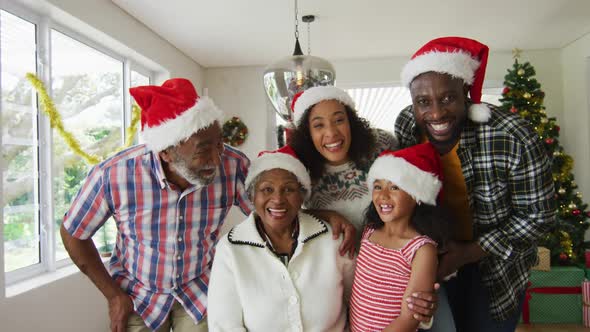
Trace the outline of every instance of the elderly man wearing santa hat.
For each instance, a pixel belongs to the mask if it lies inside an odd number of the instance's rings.
[[[432,40],[419,49],[402,70],[402,82],[411,90],[412,104],[401,112],[395,123],[395,133],[403,148],[428,140],[432,143],[440,154],[444,169],[443,204],[453,215],[454,240],[445,254],[441,256],[438,275],[442,278],[458,271],[457,276],[445,284],[458,331],[514,331],[519,318],[530,267],[537,262],[536,242],[543,237],[555,221],[554,189],[551,172],[551,164],[537,134],[517,115],[502,112],[495,107],[481,102],[482,90],[488,55],[488,47],[474,40],[458,37],[445,37]]]
[[[135,146],[120,152],[93,168],[64,218],[61,233],[64,244],[73,261],[92,281],[108,300],[111,331],[207,331],[206,314],[208,283],[215,245],[220,235],[220,228],[232,205],[237,205],[246,216],[252,212],[244,184],[250,162],[244,154],[224,144],[219,123],[224,115],[208,97],[199,97],[190,81],[183,79],[169,79],[161,86],[143,86],[130,89],[131,94],[142,109],[142,134],[145,144]],[[117,228],[117,240],[107,271],[101,261],[91,237],[110,217],[114,217]],[[352,247],[354,234],[347,234],[348,246]]]

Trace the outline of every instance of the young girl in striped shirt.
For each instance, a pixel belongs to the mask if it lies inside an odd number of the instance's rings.
[[[385,151],[376,159],[369,172],[367,183],[372,194],[372,202],[366,210],[366,226],[362,236],[361,245],[357,261],[350,305],[350,323],[351,331],[416,331],[420,322],[415,320],[409,310],[410,304],[403,300],[415,292],[422,291],[431,292],[436,279],[437,265],[437,243],[442,245],[446,237],[447,223],[435,204],[442,186],[442,172],[439,155],[429,142],[397,151]]]

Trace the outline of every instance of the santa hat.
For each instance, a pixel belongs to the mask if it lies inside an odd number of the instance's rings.
[[[220,121],[223,117],[223,112],[217,108],[211,99],[207,97],[199,97],[193,85],[189,80],[181,78],[174,78],[166,81],[160,86],[141,86],[130,88],[129,91],[141,109],[141,134],[147,146],[153,151],[158,152],[175,145],[187,139],[198,131],[208,127],[216,121]]]
[[[336,100],[354,110],[355,106],[354,102],[347,92],[333,86],[316,86],[318,87],[313,87],[298,93],[293,98],[291,106],[294,113],[294,123],[296,127],[307,110],[319,102],[326,100]]]
[[[390,181],[414,198],[418,204],[422,202],[431,205],[436,205],[436,200],[442,187],[442,169],[439,155],[430,142],[395,151],[389,150],[382,152],[372,165],[369,171],[367,183],[371,192],[373,191],[373,187],[375,180],[386,180]]]
[[[402,84],[409,88],[412,81],[418,76],[427,72],[435,72],[448,74],[454,77],[462,79],[466,84],[470,86],[469,94],[473,103],[469,109],[468,115],[471,120],[475,122],[487,122],[491,115],[491,111],[486,105],[481,103],[482,90],[485,74],[489,50],[487,46],[471,39],[460,37],[445,37],[432,40],[424,45],[413,55],[411,60],[404,67],[401,74]]]
[[[311,191],[311,182],[310,177],[305,167],[298,158],[294,150],[288,145],[286,145],[275,151],[264,151],[260,152],[257,158],[251,163],[245,183],[246,188],[249,188],[253,184],[252,182],[257,176],[266,171],[278,168],[288,171],[295,175],[300,184],[306,189],[306,200],[309,196]]]

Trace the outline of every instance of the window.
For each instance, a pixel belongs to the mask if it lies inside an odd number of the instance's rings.
[[[345,89],[355,102],[356,108],[359,115],[369,121],[373,127],[382,129],[394,133],[394,128],[395,120],[402,109],[411,104],[411,97],[408,89],[404,87],[394,86],[384,86],[380,87],[368,87]]]
[[[61,27],[56,26],[29,15],[20,15],[1,9],[0,14],[0,59],[1,117],[2,179],[1,196],[3,200],[3,223],[4,269],[8,284],[69,263],[59,232],[63,217],[91,167],[78,155],[74,154],[58,132],[50,129],[47,117],[39,112],[36,93],[25,78],[26,73],[31,72],[43,77],[66,129],[74,134],[84,151],[104,157],[114,153],[125,141],[125,130],[130,118],[130,106],[125,100],[127,87],[150,84],[152,75],[150,71],[135,65],[134,62]],[[110,220],[92,237],[100,253],[110,253],[116,240],[116,225]],[[51,50],[50,54],[44,54],[45,49]]]
[[[9,272],[24,267],[40,263],[39,228],[39,188],[37,179],[38,159],[36,99],[32,89],[25,80],[25,73],[30,72],[36,73],[36,25],[4,11],[0,11],[1,88],[2,144],[3,175],[2,192],[3,204],[5,271]]]
[[[64,126],[72,131],[79,140],[84,151],[100,156],[107,156],[122,145],[124,124],[122,91],[123,87],[123,63],[55,30],[51,30],[52,92],[55,105],[62,115]],[[53,131],[53,176],[54,216],[57,230],[60,226],[64,215],[78,191],[91,166],[85,163],[83,159],[70,151],[69,147],[56,130]],[[100,253],[106,255],[112,250],[116,229],[111,219],[95,234],[93,239]],[[56,259],[60,260],[68,257],[60,237],[56,236]]]

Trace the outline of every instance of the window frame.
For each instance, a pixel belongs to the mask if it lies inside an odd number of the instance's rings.
[[[1,288],[0,296],[5,295],[5,288],[49,272],[68,266],[73,263],[70,257],[56,261],[56,241],[59,231],[54,222],[54,208],[52,183],[53,149],[53,130],[50,125],[50,119],[39,112],[39,104],[38,97],[35,93],[36,111],[36,135],[34,139],[37,149],[38,166],[35,177],[38,182],[38,190],[36,194],[39,204],[38,210],[39,234],[39,263],[31,265],[8,272],[5,271],[5,258],[3,234],[3,212],[0,216],[0,254],[2,258],[0,281]],[[151,70],[139,64],[131,57],[122,55],[105,45],[52,20],[49,16],[34,11],[14,3],[1,1],[0,9],[36,25],[36,65],[37,75],[44,83],[51,95],[52,78],[51,67],[51,34],[54,30],[118,61],[122,61],[123,92],[122,133],[121,137],[123,142],[127,139],[125,131],[131,121],[131,103],[129,94],[124,92],[130,87],[130,72],[134,71],[149,78],[150,82],[154,81],[156,74],[156,70]],[[2,129],[0,125],[0,144],[2,144]],[[3,184],[0,180],[0,194],[3,189]],[[4,172],[0,168],[0,176]]]

